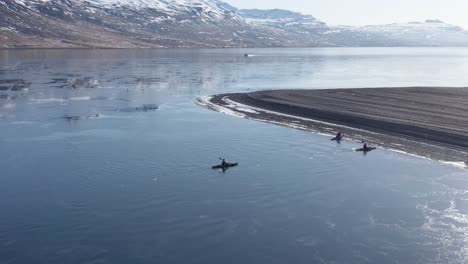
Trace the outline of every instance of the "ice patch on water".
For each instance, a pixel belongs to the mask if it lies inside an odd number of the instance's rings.
[[[197,97],[196,103],[200,105],[211,109],[215,111],[223,113],[228,115],[240,117],[246,117],[245,115],[237,112],[232,109],[228,108],[228,106],[222,106],[215,104],[211,102],[212,96],[203,96],[198,98]]]
[[[89,96],[81,96],[79,97],[61,98],[53,98],[55,97],[49,98],[45,98],[33,99],[29,99],[34,103],[38,104],[45,103],[63,103],[69,101],[84,101],[91,100],[91,97]]]
[[[95,137],[108,139],[113,138],[120,138],[125,136],[125,132],[121,130],[101,129],[92,129],[88,130],[69,132],[56,132],[49,135],[40,136],[28,138],[23,138],[18,141],[53,141],[66,139],[70,138],[89,137]]]
[[[14,121],[10,123],[13,125],[30,125],[39,123],[40,122],[32,121]]]
[[[461,161],[455,162],[457,161],[446,161],[440,160],[438,161],[444,164],[445,164],[459,168],[467,169],[468,167],[466,163]]]
[[[245,117],[245,115],[241,114],[238,112],[232,110],[226,107],[218,107],[218,110],[217,111],[228,115],[240,117]]]
[[[213,97],[214,96],[200,96],[202,97],[198,97],[195,102],[199,105],[202,106],[207,106],[211,104],[210,101]]]
[[[440,162],[446,165],[452,166],[453,167],[465,169],[468,169],[468,165],[465,162],[461,161],[450,161],[438,160],[438,162]],[[390,149],[387,149],[393,152],[402,154],[418,158],[428,160],[432,160],[430,158],[415,154],[400,150],[388,148]]]
[[[246,105],[240,104],[231,100],[227,99],[221,99],[226,103],[227,103],[226,107],[233,109],[236,111],[240,111],[246,113],[259,114],[259,112]]]
[[[70,97],[69,100],[78,101],[82,101],[89,100],[92,98],[89,96],[83,96],[79,97]]]
[[[394,149],[389,148],[388,150],[393,152],[407,155],[412,156],[418,158],[429,160],[430,160],[432,159],[419,155],[415,154],[400,150]]]
[[[31,99],[29,100],[33,102],[34,103],[39,103],[37,104],[44,103],[50,103],[59,102],[63,102],[67,101],[67,99],[61,98],[44,98],[42,99]]]
[[[4,104],[3,107],[5,109],[12,109],[16,107],[16,104],[12,103],[6,103],[8,104]]]

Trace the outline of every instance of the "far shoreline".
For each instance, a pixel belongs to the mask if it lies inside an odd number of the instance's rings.
[[[440,161],[464,163],[464,168],[468,163],[468,101],[464,103],[468,96],[468,88],[462,87],[397,87],[393,88],[359,88],[308,90],[275,90],[246,93],[222,94],[198,98],[197,103],[213,110],[259,121],[310,131],[332,135],[338,131],[343,131],[345,135],[345,140],[364,141],[371,145],[403,152]]]
[[[191,50],[214,49],[239,49],[237,50],[246,49],[294,49],[340,49],[344,48],[355,49],[368,49],[389,48],[400,49],[398,48],[407,49],[413,48],[418,49],[424,48],[431,49],[445,49],[449,48],[458,49],[464,49],[468,48],[468,46],[283,46],[275,46],[273,47],[0,47],[0,50],[172,50],[184,50],[182,49]]]

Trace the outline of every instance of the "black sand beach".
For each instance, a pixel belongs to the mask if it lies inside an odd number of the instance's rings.
[[[403,151],[439,160],[450,161],[468,161],[468,88],[428,87],[409,87],[404,88],[327,89],[323,90],[282,90],[216,95],[208,99],[208,105],[225,107],[248,118],[291,126],[293,124],[299,128],[332,134],[339,129],[344,132],[347,139],[362,140],[372,144]]]

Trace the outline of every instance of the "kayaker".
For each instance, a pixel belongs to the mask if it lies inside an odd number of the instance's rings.
[[[363,148],[364,151],[367,151],[368,149],[367,145],[368,144],[364,143]]]
[[[340,131],[336,134],[336,138],[341,138],[342,134],[342,132]]]
[[[223,157],[221,165],[224,167],[228,164],[227,163]]]

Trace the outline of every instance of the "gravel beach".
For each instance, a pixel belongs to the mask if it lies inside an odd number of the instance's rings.
[[[336,131],[340,130],[344,132],[347,139],[365,142],[438,160],[458,162],[468,162],[468,88],[430,87],[404,87],[402,88],[370,88],[348,89],[300,90],[281,90],[263,91],[248,93],[224,94],[217,95],[206,98],[204,103],[207,107],[215,110],[228,109],[244,117],[277,124],[296,127],[301,129],[332,134]]]

